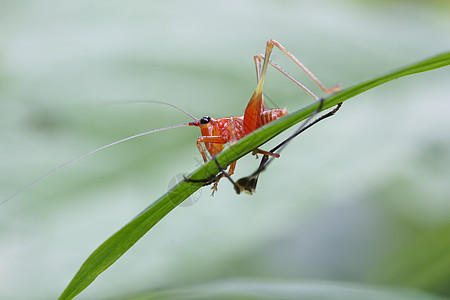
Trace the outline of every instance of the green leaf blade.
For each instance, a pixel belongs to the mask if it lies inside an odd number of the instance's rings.
[[[183,182],[173,188],[167,193],[148,207],[132,220],[108,239],[90,255],[80,268],[59,299],[72,299],[92,283],[96,278],[99,275],[116,261],[146,233],[165,216],[200,187],[201,183],[193,183]]]

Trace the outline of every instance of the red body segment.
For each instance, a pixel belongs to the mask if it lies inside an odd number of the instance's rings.
[[[266,111],[266,107],[263,98],[262,94],[255,91],[250,100],[246,108],[244,115],[244,130],[246,134],[248,134],[257,129],[263,125],[261,116],[264,111]]]
[[[220,153],[225,147],[225,143],[232,143],[242,138],[248,134],[262,126],[287,114],[286,109],[275,109],[267,110],[261,96],[256,98],[254,93],[246,109],[244,116],[228,117],[217,119],[206,117],[194,122],[189,123],[188,125],[200,127],[202,136],[197,139],[197,147],[205,162],[208,160],[202,143],[204,144],[207,151],[214,156]],[[233,174],[235,168],[236,162],[233,162],[230,166],[229,175]]]

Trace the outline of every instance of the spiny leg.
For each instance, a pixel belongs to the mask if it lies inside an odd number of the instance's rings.
[[[301,88],[309,95],[315,99],[316,101],[319,100],[319,97],[313,93],[313,92],[300,82],[296,79],[280,66],[271,60],[269,58],[268,63],[271,65],[280,72]],[[257,71],[259,66],[260,69],[260,62],[265,56],[261,54],[259,54],[254,56],[255,62],[257,66]],[[257,78],[259,81],[260,75],[260,73],[257,73]]]
[[[257,78],[257,82],[259,82],[261,75],[261,60],[263,59],[263,55],[261,54],[257,55],[255,55],[254,58],[255,65]]]
[[[325,119],[334,115],[341,107],[343,103],[342,102],[337,104],[335,108],[331,111],[323,115],[312,122],[308,124],[307,124],[312,118],[313,117],[319,113],[323,104],[324,99],[322,97],[321,102],[321,103],[318,109],[307,119],[305,123],[300,126],[294,134],[293,134],[288,138],[272,149],[271,152],[274,152],[280,149],[279,153],[286,145],[290,141],[301,133],[308,129],[319,122]]]
[[[257,81],[263,85],[264,77],[262,81],[259,79],[264,76],[267,69],[267,64],[271,65],[305,91],[316,100],[320,99],[310,90],[296,79],[280,66],[271,60],[269,57],[271,53],[274,45],[276,46],[292,60],[296,64],[318,85],[321,90],[328,94],[339,91],[341,87],[338,85],[330,89],[327,88],[311,71],[292,54],[285,49],[280,43],[275,40],[271,40],[267,42],[266,51],[266,55],[260,54],[254,56],[255,65],[257,73]],[[262,71],[261,69],[261,60],[264,59],[264,63]],[[262,91],[262,85],[260,90]]]
[[[223,144],[227,143],[227,140],[221,136],[202,136],[197,139],[197,140],[196,144],[199,151],[205,163],[208,161],[207,154],[206,150],[203,147],[202,143],[206,145],[206,143],[210,143]],[[209,185],[218,181],[222,176],[222,174],[217,174],[219,175],[211,175],[210,177],[203,179],[191,179],[185,178],[185,181],[190,182],[203,182],[204,186]]]
[[[342,105],[342,103],[340,103],[331,111],[324,115],[309,123],[321,110],[325,99],[321,98],[319,106],[313,113],[291,136],[269,151],[269,153],[278,154],[282,151],[285,146],[293,139],[301,133],[310,128],[314,125],[323,120],[334,115],[338,111]],[[242,191],[251,194],[255,191],[259,174],[266,169],[268,164],[272,161],[274,157],[270,158],[269,158],[268,154],[264,155],[258,168],[258,169],[249,176],[237,180],[235,186],[234,184],[235,189],[238,194]]]
[[[218,183],[222,177],[226,177],[230,180],[233,185],[235,185],[235,183],[231,178],[231,176],[234,172],[236,162],[233,162],[230,166],[230,171],[228,172],[220,166],[215,156],[212,156],[211,160],[214,160],[220,172],[216,175],[211,175],[210,177],[203,179],[193,179],[183,176],[185,181],[188,182],[202,182],[204,187],[205,186],[213,184],[215,185],[211,188],[213,190],[212,195],[213,196],[215,191],[219,190],[218,189],[217,187]]]
[[[269,43],[271,43],[276,46],[284,53],[296,64],[317,84],[321,90],[328,94],[330,94],[336,92],[340,90],[340,86],[336,86],[332,88],[328,89],[311,71],[292,54],[283,47],[278,41],[274,40],[270,40]]]
[[[260,61],[261,59],[256,56],[254,57],[257,71],[257,80],[258,78],[257,85],[255,90],[255,94],[262,94],[264,82],[269,62],[269,58],[271,53],[273,49],[274,44],[269,41],[268,41],[266,45],[265,54],[262,58],[265,59],[261,70]]]
[[[213,184],[212,191],[213,189],[212,195],[214,195],[214,192],[217,191],[217,186],[219,182],[222,177],[227,177],[234,186],[236,186],[235,182],[230,177],[234,172],[236,164],[236,161],[231,164],[228,173],[223,169],[218,162],[214,154],[210,153],[211,155],[211,159],[214,160],[220,171],[219,175],[213,175],[208,178],[204,179],[189,179],[185,177],[185,181],[190,182],[203,182],[205,187],[207,185]],[[198,149],[202,156],[204,162],[207,162],[206,152],[203,148],[202,144],[210,143],[223,144],[227,143],[227,139],[221,136],[202,136],[197,139],[197,145]]]
[[[281,157],[280,156],[278,153],[274,153],[269,151],[267,151],[257,148],[255,148],[254,150],[253,148],[252,155],[255,155],[257,159],[257,154],[262,154],[266,156],[271,156],[277,158]]]
[[[212,155],[212,158],[211,158],[216,164],[220,171],[220,175],[219,173],[217,180],[214,183],[214,185],[212,189],[213,190],[211,196],[214,196],[214,192],[218,190],[217,186],[219,182],[222,177],[226,177],[233,185],[236,191],[237,191],[238,187],[234,180],[231,177],[231,176],[234,172],[236,164],[236,161],[231,164],[230,167],[229,172],[228,172],[224,169],[222,167],[217,160],[216,156]]]
[[[221,136],[202,136],[198,138],[196,143],[198,149],[201,154],[204,161],[205,162],[207,162],[207,157],[206,152],[203,147],[202,144],[203,143],[206,147],[206,143],[216,144],[220,144],[222,145],[227,143],[227,139]]]

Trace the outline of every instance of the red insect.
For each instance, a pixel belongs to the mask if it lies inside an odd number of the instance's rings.
[[[197,146],[205,162],[209,159],[202,144],[204,144],[206,149],[213,158],[222,151],[227,143],[233,143],[238,140],[264,125],[277,119],[287,114],[286,109],[267,109],[263,99],[263,87],[268,66],[271,65],[305,91],[316,100],[320,100],[317,96],[278,65],[271,60],[269,58],[274,46],[278,47],[285,54],[298,66],[327,94],[335,92],[339,90],[339,86],[329,89],[324,86],[311,71],[310,71],[293,55],[286,50],[281,44],[274,40],[267,41],[267,43],[264,55],[260,54],[254,56],[257,78],[257,86],[246,108],[243,116],[229,117],[219,119],[215,119],[205,116],[199,120],[182,108],[174,104],[158,101],[145,101],[165,104],[177,108],[194,119],[194,122],[180,124],[153,130],[137,134],[111,143],[100,147],[73,159],[53,169],[30,183],[1,202],[0,205],[4,203],[56,171],[83,158],[96,152],[125,141],[148,134],[168,129],[184,126],[195,126],[200,127],[202,136],[197,139]],[[213,190],[217,190],[217,185],[222,176],[228,176],[234,173],[236,161],[230,165],[228,173],[223,170],[222,174],[214,183]],[[261,153],[265,155],[271,155],[277,157],[280,155],[258,149],[255,149],[254,153]]]
[[[269,59],[274,46],[276,46],[301,68],[325,93],[332,93],[337,91],[341,88],[337,86],[331,89],[327,89],[317,78],[314,74],[305,67],[295,56],[290,53],[278,42],[274,40],[267,41],[265,55],[260,54],[254,56],[255,63],[257,74],[257,86],[245,110],[244,116],[230,117],[215,119],[206,116],[199,120],[189,123],[189,125],[200,127],[202,136],[197,139],[197,146],[205,163],[208,159],[202,144],[203,143],[207,151],[214,157],[223,150],[226,143],[232,143],[264,125],[277,119],[287,114],[286,109],[267,109],[263,99],[263,87],[268,65],[270,64],[304,90],[316,100],[320,100],[317,96],[294,78],[279,66]],[[236,161],[230,165],[228,175],[233,175],[236,165]],[[255,152],[270,155],[272,153],[256,149]],[[217,184],[220,178],[213,185],[213,190],[217,190]],[[264,60],[263,65],[261,70],[261,60]]]

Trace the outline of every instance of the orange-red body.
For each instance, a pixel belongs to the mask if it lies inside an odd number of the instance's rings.
[[[205,162],[208,160],[202,144],[203,143],[210,154],[215,156],[223,150],[226,143],[232,143],[238,140],[262,126],[287,114],[286,109],[267,109],[263,99],[263,87],[267,69],[269,64],[279,71],[304,90],[316,100],[320,100],[317,96],[279,66],[269,59],[271,53],[274,46],[278,47],[285,54],[299,67],[325,92],[329,94],[339,90],[339,86],[328,89],[319,81],[315,75],[311,72],[296,58],[279,43],[274,40],[268,40],[264,56],[260,54],[254,56],[257,75],[257,86],[245,110],[244,116],[215,119],[206,116],[199,120],[189,123],[190,126],[197,126],[201,128],[202,137],[197,138],[197,146]],[[230,166],[228,174],[233,174],[237,162],[233,162]],[[262,67],[261,60],[264,60]],[[263,154],[269,154],[267,151]],[[213,188],[216,188],[217,182]]]
[[[247,105],[244,116],[231,117],[227,117],[219,119],[214,119],[206,116],[197,121],[189,123],[189,125],[200,127],[202,136],[197,139],[197,146],[205,162],[207,161],[207,156],[203,147],[202,142],[207,150],[211,155],[217,155],[225,148],[225,144],[234,142],[262,126],[287,114],[286,109],[273,109],[267,110],[263,100],[262,93],[255,92]],[[229,175],[234,173],[236,162],[230,164]]]

